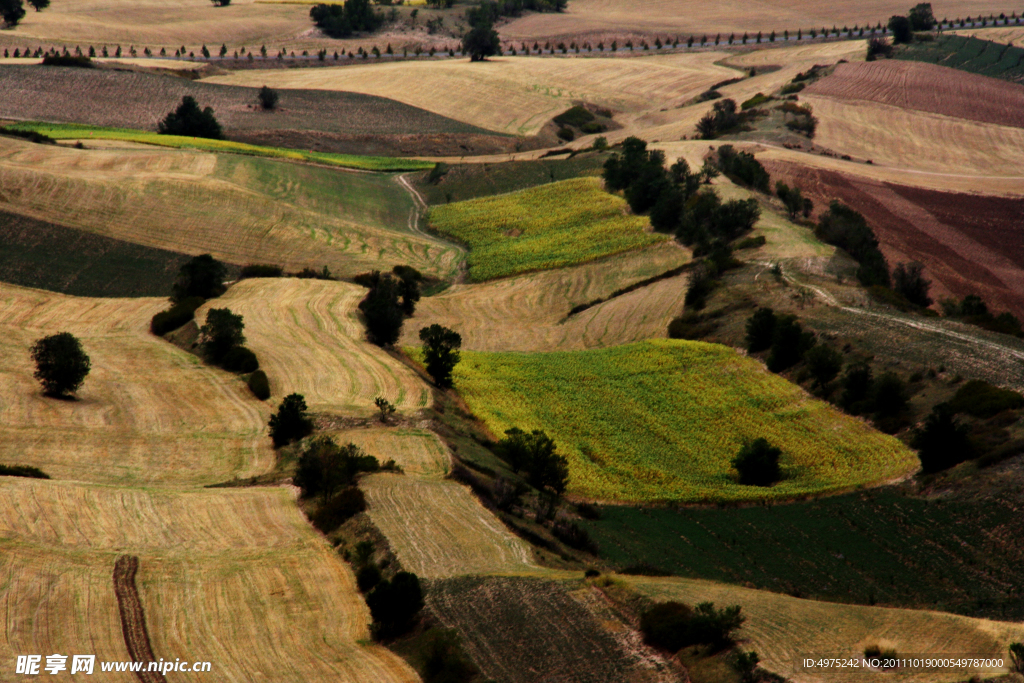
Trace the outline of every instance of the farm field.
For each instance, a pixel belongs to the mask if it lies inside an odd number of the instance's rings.
[[[594,596],[589,588],[580,588],[578,583],[525,578],[461,577],[448,580],[431,582],[427,600],[429,607],[445,627],[456,629],[470,654],[489,678],[512,683],[528,683],[543,675],[545,680],[570,681],[574,683],[651,683],[676,680],[677,673],[666,661],[643,646],[600,597]]]
[[[903,490],[885,490],[775,506],[732,509],[636,509],[614,506],[602,507],[600,520],[584,523],[601,549],[602,558],[621,568],[645,562],[678,575],[758,588],[818,600],[939,610],[1006,620],[1019,620],[1024,614],[1024,598],[1006,589],[1022,582],[1019,552],[1005,541],[1021,531],[1017,497],[1005,490],[981,500],[955,492],[941,497],[914,496]]]
[[[244,164],[235,157],[223,162],[220,155],[193,151],[149,150],[80,150],[1,139],[0,144],[0,181],[3,185],[0,209],[145,246],[192,254],[205,252],[231,263],[273,262],[291,270],[328,265],[333,273],[347,275],[405,262],[431,275],[450,274],[455,267],[456,249],[408,232],[408,216],[414,205],[406,192],[388,176],[300,168],[291,184],[292,164],[259,159]],[[331,205],[331,210],[323,212],[302,206],[313,194],[343,194],[349,201]],[[372,202],[370,198],[387,197],[387,202]],[[272,183],[266,176],[275,174],[281,179]]]
[[[574,265],[622,252],[649,246],[667,238],[648,232],[649,222],[646,217],[625,215],[626,201],[604,191],[600,179],[579,177],[512,193],[435,207],[430,211],[429,222],[432,230],[469,247],[468,261],[470,281],[478,282],[533,271]]]
[[[498,436],[511,427],[546,430],[569,461],[569,492],[581,498],[635,502],[673,500],[684,502],[782,499],[879,483],[915,471],[919,461],[903,444],[815,399],[727,347],[696,342],[653,340],[609,349],[539,354],[485,354],[466,351],[454,372],[455,384],[474,413]],[[730,462],[745,441],[762,435],[782,449],[783,482],[769,488],[740,486],[732,477]]]
[[[984,123],[1021,128],[1024,124],[1024,85],[1010,84],[1000,80],[926,63],[894,60],[840,64],[831,75],[812,84],[803,91],[803,96],[821,96],[843,101],[864,101]]]
[[[253,399],[246,386],[234,376],[202,365],[196,358],[148,334],[149,318],[167,305],[163,299],[81,299],[0,284],[0,365],[3,381],[0,385],[0,461],[40,467],[52,477],[110,484],[183,485],[212,483],[259,473],[270,466],[271,452],[264,430],[269,409]],[[32,373],[29,349],[36,339],[65,330],[79,337],[92,362],[92,371],[74,403],[45,399]]]
[[[470,65],[467,60],[448,60],[440,62],[405,62],[332,68],[240,71],[229,75],[208,77],[203,82],[259,87],[265,83],[272,88],[342,90],[389,98],[482,128],[506,134],[534,135],[548,120],[582,100],[619,112],[641,111],[651,107],[651,102],[684,102],[714,83],[737,76],[734,70],[713,64],[725,53],[702,53],[667,55],[637,59],[591,57],[585,59],[529,57],[498,58]]]
[[[357,316],[357,306],[367,289],[349,283],[311,279],[271,278],[242,280],[221,297],[213,300],[197,311],[197,324],[201,324],[210,308],[226,308],[243,316],[248,347],[256,354],[270,381],[271,401],[276,402],[291,393],[302,393],[310,410],[369,415],[376,412],[373,399],[383,395],[404,413],[427,407],[431,400],[430,389],[412,370],[365,340],[364,329]]]
[[[909,45],[893,55],[898,59],[910,60],[942,65],[973,73],[1020,83],[1024,80],[1024,50],[1012,44],[1024,34],[1024,28],[1014,28],[967,30],[956,31],[956,35],[943,35],[927,44],[919,43]]]
[[[759,652],[763,666],[798,683],[878,681],[879,673],[871,670],[806,671],[799,665],[804,656],[862,657],[864,648],[872,644],[894,647],[898,653],[921,653],[927,656],[957,655],[970,651],[986,657],[1006,657],[1007,644],[1022,637],[1022,627],[1018,624],[982,620],[934,612],[821,603],[778,594],[696,580],[669,578],[623,577],[630,587],[653,599],[683,601],[691,604],[711,600],[717,607],[739,604],[748,620],[740,632],[744,647]],[[885,678],[900,681],[923,681],[949,683],[963,680],[964,671],[923,672],[910,670],[887,672]],[[979,672],[994,675],[1006,672],[992,669]]]
[[[6,212],[0,210],[0,241],[5,245],[0,255],[0,281],[27,287],[42,289],[78,296],[111,297],[163,296],[170,292],[180,267],[187,259],[186,255],[175,252],[150,248]]]
[[[344,430],[330,434],[339,444],[354,443],[367,453],[376,457],[382,462],[392,459],[401,467],[406,475],[429,478],[444,478],[451,470],[452,458],[447,448],[434,433],[426,429],[416,428],[406,428],[372,427]]]
[[[798,186],[821,207],[831,198],[840,199],[866,216],[877,234],[884,252],[891,263],[917,260],[925,264],[937,285],[931,296],[937,300],[946,296],[962,297],[971,293],[981,294],[995,308],[1024,316],[1024,252],[1021,248],[1020,216],[1024,213],[1024,199],[941,192],[892,183],[881,183],[834,172],[812,169],[789,163],[768,162],[768,167],[774,176]]]

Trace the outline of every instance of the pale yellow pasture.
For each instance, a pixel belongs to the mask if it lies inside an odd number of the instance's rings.
[[[350,283],[312,279],[274,278],[244,280],[232,286],[225,295],[210,302],[196,313],[201,325],[209,308],[226,308],[243,316],[248,347],[254,351],[269,379],[274,404],[290,393],[302,393],[310,410],[369,415],[376,411],[373,400],[381,395],[406,413],[429,406],[431,398],[430,389],[413,371],[365,339],[365,326],[359,319],[357,306],[367,293],[365,288]]]
[[[166,301],[154,299],[103,300],[78,298],[0,284],[0,463],[34,465],[54,477],[104,483],[185,485],[212,483],[259,473],[270,467],[272,456],[265,428],[269,407],[254,399],[241,379],[202,364],[195,357],[148,333],[148,318],[168,305]],[[29,350],[36,339],[65,331],[77,335],[93,366],[74,402],[44,397],[34,374]]]
[[[901,656],[910,654],[937,657],[970,653],[980,657],[996,657],[1008,662],[1007,644],[1024,638],[1024,625],[1008,622],[998,622],[929,611],[848,605],[799,599],[785,595],[693,579],[671,578],[623,577],[629,585],[643,594],[658,601],[676,600],[690,604],[711,601],[718,607],[739,604],[747,620],[739,634],[741,646],[760,655],[763,666],[798,683],[855,683],[885,680],[937,683],[964,680],[978,669],[945,670],[925,672],[913,669],[881,673],[863,669],[804,671],[800,664],[804,657],[863,657],[865,647],[878,644],[894,648]],[[983,674],[1005,673],[1005,669],[982,669]]]
[[[402,468],[406,475],[422,477],[443,477],[451,470],[452,457],[447,448],[434,433],[424,429],[413,429],[390,427],[374,427],[347,430],[330,434],[339,444],[354,443],[381,462],[393,460]]]
[[[621,112],[634,112],[681,103],[719,81],[735,76],[735,71],[712,63],[723,56],[720,52],[655,56],[635,59],[603,57],[507,57],[474,64],[462,59],[437,62],[404,62],[310,69],[250,70],[204,79],[212,83],[350,91],[387,97],[458,120],[503,133],[529,135],[537,132],[549,119],[582,100]]]

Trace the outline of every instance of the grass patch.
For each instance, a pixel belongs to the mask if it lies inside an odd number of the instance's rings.
[[[567,159],[548,159],[506,162],[494,164],[465,164],[448,167],[440,174],[420,176],[416,183],[418,190],[430,205],[442,204],[513,192],[570,178],[599,174],[607,155],[587,152]]]
[[[161,135],[154,132],[122,128],[112,128],[78,124],[34,122],[24,122],[11,125],[8,130],[38,133],[57,140],[76,139],[88,140],[93,139],[118,140],[181,149],[196,149],[209,152],[232,153],[322,164],[346,168],[376,171],[413,171],[433,167],[432,163],[424,161],[386,157],[359,156],[260,146],[226,140],[214,140],[181,136]]]
[[[885,480],[913,470],[919,461],[903,444],[809,396],[788,381],[765,371],[760,364],[720,345],[674,340],[655,340],[606,349],[532,354],[462,352],[463,360],[455,369],[455,384],[475,414],[497,435],[512,427],[546,430],[569,460],[571,493],[599,499],[630,501],[686,501],[771,500],[834,491]],[[746,441],[763,436],[781,449],[783,481],[771,487],[740,486],[730,462]]]
[[[617,506],[600,507],[601,519],[582,521],[602,549],[602,558],[621,568],[646,562],[680,575],[748,586],[820,600],[934,609],[994,618],[1019,619],[1024,616],[1024,595],[1006,587],[1024,585],[1024,566],[1019,562],[1020,544],[1011,541],[1024,533],[1024,522],[1018,512],[1019,500],[1005,494],[977,497],[960,494],[932,499],[911,497],[890,489],[828,498],[811,502],[732,509],[636,509]]]
[[[651,245],[667,238],[647,231],[647,217],[624,215],[626,204],[624,200],[603,191],[600,180],[593,178],[577,178],[495,197],[479,199],[434,208],[430,215],[430,226],[439,233],[466,244],[470,250],[468,258],[470,280],[478,282],[532,271],[580,264],[606,256]]]

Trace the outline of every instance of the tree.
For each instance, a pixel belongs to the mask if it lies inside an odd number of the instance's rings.
[[[77,391],[90,371],[91,364],[88,356],[84,351],[79,340],[71,333],[63,332],[36,340],[31,349],[31,356],[37,367],[34,377],[41,382],[46,395],[59,398]]]
[[[369,286],[370,290],[359,306],[364,316],[371,341],[380,346],[388,346],[397,342],[404,320],[404,313],[399,300],[403,287],[402,283],[390,274],[382,274],[378,271],[374,271],[369,274],[357,277],[357,283]]]
[[[517,427],[505,431],[506,436],[497,445],[497,452],[512,468],[514,472],[527,471],[529,483],[539,490],[549,489],[560,495],[565,490],[568,480],[568,465],[565,457],[557,453],[557,447],[554,441],[541,430],[535,430],[528,434]]]
[[[490,24],[482,24],[471,29],[464,37],[462,43],[462,50],[463,54],[469,53],[472,62],[485,61],[487,57],[499,54],[500,48],[500,40],[497,33]]]
[[[344,4],[318,4],[310,9],[310,15],[317,27],[333,38],[346,38],[354,32],[373,32],[384,23],[384,15],[380,12],[374,12],[368,0],[345,0]]]
[[[302,395],[294,393],[285,397],[280,406],[277,413],[271,416],[269,421],[270,435],[276,448],[302,438],[312,432],[313,427],[312,422],[306,415],[307,406]]]
[[[923,264],[916,262],[905,263],[899,263],[893,271],[892,276],[894,290],[903,296],[912,303],[919,306],[926,307],[932,305],[932,299],[927,295],[931,286],[931,282],[923,277]]]
[[[168,114],[158,125],[158,133],[162,134],[217,139],[223,139],[223,132],[220,125],[215,118],[213,109],[209,107],[201,110],[195,99],[190,96],[184,96],[180,104],[176,110]]]
[[[914,31],[929,31],[935,26],[936,22],[933,12],[932,7],[930,3],[921,3],[916,5],[909,11],[908,18]]]
[[[815,342],[813,334],[805,332],[794,315],[783,315],[777,317],[771,352],[767,364],[770,371],[778,373],[791,367],[802,360],[806,352],[813,347]]]
[[[849,367],[842,380],[843,390],[840,400],[840,404],[846,411],[856,415],[868,410],[874,383],[871,367],[866,364],[858,364]]]
[[[911,42],[913,38],[911,22],[907,17],[896,15],[890,18],[888,26],[893,36],[893,40],[894,44],[907,44]]]
[[[883,37],[874,36],[869,39],[868,43],[866,61],[874,61],[880,56],[888,58],[892,56],[893,48],[891,44]]]
[[[50,3],[50,0],[28,0],[28,3],[38,12],[48,7]]]
[[[418,577],[414,574],[407,572],[398,572],[391,581],[381,581],[365,598],[374,621],[373,628],[374,635],[380,640],[403,634],[410,626],[413,619],[424,606],[422,591]]]
[[[22,0],[0,0],[0,17],[3,17],[5,27],[13,27],[17,25],[26,14]]]
[[[752,353],[762,351],[770,347],[774,338],[776,323],[776,316],[771,308],[764,307],[758,309],[746,322],[746,339],[748,351]]]
[[[352,442],[340,447],[331,437],[321,436],[313,440],[300,456],[294,482],[301,488],[305,497],[320,496],[326,501],[333,497],[336,492],[352,484],[358,472],[374,472],[380,469],[379,461],[373,456],[368,455]]]
[[[396,412],[396,407],[382,396],[379,396],[374,399],[374,403],[380,413],[380,421],[383,423],[387,423],[389,417]]]
[[[1024,643],[1017,642],[1009,645],[1009,653],[1011,661],[1011,670],[1016,673],[1024,674]]]
[[[230,5],[231,0],[211,0],[214,5],[222,7]]]
[[[952,410],[944,404],[938,404],[928,416],[923,427],[915,432],[911,445],[918,450],[923,472],[929,474],[948,469],[970,458],[972,450],[967,427],[956,420]]]
[[[241,315],[233,314],[230,309],[210,309],[207,315],[206,321],[200,329],[199,344],[204,354],[211,362],[219,364],[233,348],[240,346],[246,341],[243,333],[244,323]]]
[[[758,438],[742,447],[737,456],[733,459],[732,464],[739,473],[739,484],[764,487],[770,486],[779,480],[781,476],[779,465],[780,449],[773,446],[765,438]]]
[[[205,299],[217,297],[224,292],[223,281],[227,273],[226,267],[209,254],[205,254],[194,257],[180,267],[178,279],[173,287],[173,298],[178,302],[190,297],[201,297]]]
[[[843,366],[843,356],[831,346],[823,344],[814,347],[806,353],[805,358],[809,370],[818,387],[825,387],[838,375]]]
[[[871,396],[873,405],[873,410],[878,418],[892,418],[900,414],[907,406],[909,399],[906,383],[897,375],[892,372],[885,372],[874,383]]]
[[[279,100],[279,96],[277,92],[266,85],[262,86],[257,95],[260,104],[263,109],[269,111],[275,109]]]
[[[416,269],[407,265],[395,265],[392,271],[395,276],[399,279],[399,294],[401,297],[401,306],[403,313],[407,316],[412,316],[415,311],[415,304],[420,300],[421,296],[419,285],[423,278],[422,274]]]
[[[427,371],[438,385],[447,388],[452,386],[452,372],[455,366],[460,360],[461,335],[436,323],[428,327],[420,328],[419,337],[423,344],[424,359]]]

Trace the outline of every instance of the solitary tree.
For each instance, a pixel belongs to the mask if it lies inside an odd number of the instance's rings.
[[[472,62],[484,61],[489,56],[498,55],[500,48],[500,40],[498,35],[489,24],[482,24],[470,30],[463,39],[462,50],[464,54],[469,53]]]
[[[220,125],[215,118],[213,109],[209,107],[201,110],[195,99],[186,95],[175,111],[168,114],[158,125],[158,133],[162,134],[217,139],[223,139],[223,132]]]
[[[558,494],[564,493],[568,480],[568,471],[567,458],[557,453],[556,443],[542,431],[537,429],[529,434],[518,428],[511,428],[505,432],[506,436],[498,444],[497,452],[512,468],[514,472],[527,471],[529,483],[539,490],[549,489]]]
[[[51,0],[28,0],[28,3],[38,12],[45,8],[49,6]]]
[[[731,463],[739,473],[739,480],[742,485],[763,486],[769,486],[779,480],[781,475],[779,465],[780,449],[773,446],[765,438],[758,438],[742,447],[739,453]]]
[[[905,16],[895,15],[890,18],[888,26],[893,35],[893,42],[896,44],[906,44],[911,42],[913,38],[911,21]]]
[[[231,0],[211,0],[215,6],[219,6],[222,7],[230,5]]]
[[[312,432],[313,427],[312,422],[306,415],[307,406],[302,395],[294,393],[285,397],[281,404],[277,413],[271,416],[269,423],[270,434],[275,447],[280,447],[305,436]]]
[[[189,297],[200,297],[207,299],[219,296],[224,291],[223,280],[227,273],[226,267],[209,254],[205,254],[194,257],[180,267],[178,279],[173,287],[173,296],[177,302]]]
[[[396,407],[382,396],[378,396],[373,400],[380,413],[380,421],[383,423],[387,423],[389,417],[396,412]]]
[[[809,371],[818,387],[825,387],[838,375],[843,365],[843,359],[841,354],[831,346],[823,344],[814,347],[808,351],[805,357]]]
[[[257,97],[261,106],[265,110],[272,110],[276,108],[279,98],[278,93],[274,90],[265,85],[259,90]]]
[[[436,323],[428,327],[421,328],[419,336],[423,344],[423,348],[427,371],[438,385],[447,388],[452,386],[452,372],[455,366],[460,360],[461,335]]]
[[[914,6],[909,12],[908,18],[914,31],[929,31],[935,26],[936,22],[932,8],[931,3],[921,3]]]
[[[234,314],[227,308],[221,309],[212,309],[208,312],[205,324],[201,327],[199,336],[200,346],[204,353],[211,362],[220,363],[232,348],[243,345],[245,338],[243,334],[244,323],[241,315]]]
[[[926,307],[932,305],[932,300],[928,295],[932,283],[923,277],[923,265],[919,262],[905,263],[899,263],[893,271],[893,288],[911,302],[919,306]]]
[[[0,0],[0,16],[3,20],[6,27],[13,27],[17,25],[26,14],[22,0]]]
[[[37,367],[34,377],[40,381],[46,395],[58,398],[77,391],[90,371],[90,360],[84,351],[78,339],[68,332],[64,332],[37,340],[31,349],[31,355]]]

